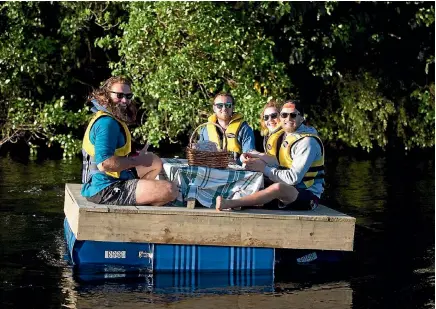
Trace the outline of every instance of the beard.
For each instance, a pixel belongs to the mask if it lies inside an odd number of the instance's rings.
[[[293,133],[298,129],[294,126],[293,126],[289,128],[288,131],[289,133]]]
[[[133,124],[136,122],[137,110],[136,105],[131,102],[127,104],[113,103],[112,101],[111,111],[114,116],[118,119],[126,123],[127,124]]]
[[[287,133],[293,133],[297,131],[303,123],[304,122],[298,122],[300,123],[296,123],[285,125],[283,124],[282,126],[283,130]]]
[[[294,126],[283,126],[283,130],[287,133],[293,133],[298,129]]]
[[[226,122],[231,120],[232,118],[232,113],[222,114],[224,113],[216,113],[217,119],[224,121],[226,121]]]

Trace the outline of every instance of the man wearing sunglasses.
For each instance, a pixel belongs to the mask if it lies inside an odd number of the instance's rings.
[[[288,100],[283,106],[280,114],[281,124],[284,131],[279,141],[281,145],[277,157],[278,164],[267,165],[262,158],[252,156],[245,161],[246,169],[261,172],[273,183],[265,189],[237,200],[228,200],[218,197],[216,203],[217,210],[229,209],[247,206],[263,205],[269,203],[268,207],[297,210],[308,210],[315,209],[323,192],[324,176],[324,148],[315,128],[304,125],[304,112],[300,103]],[[269,202],[279,200],[276,204]]]
[[[200,140],[212,141],[218,145],[219,149],[223,149],[226,146],[227,150],[233,153],[236,163],[241,164],[239,157],[242,153],[248,152],[255,149],[255,140],[253,130],[243,119],[242,115],[233,112],[235,100],[231,94],[222,92],[216,95],[213,101],[213,108],[214,114],[208,118],[208,122],[219,124],[227,138],[223,138],[221,130],[220,130],[214,125],[209,124],[202,129],[200,133]],[[224,144],[227,140],[227,145]]]
[[[128,156],[131,152],[131,135],[127,125],[135,122],[137,110],[132,100],[133,96],[130,81],[122,77],[110,77],[101,88],[94,90],[91,96],[92,110],[95,114],[88,125],[83,141],[82,148],[83,155],[82,186],[81,194],[89,201],[100,204],[121,205],[153,205],[158,206],[163,205],[175,199],[178,193],[177,185],[167,181],[155,180],[162,168],[162,162],[159,157],[147,151],[146,147],[136,156]]]

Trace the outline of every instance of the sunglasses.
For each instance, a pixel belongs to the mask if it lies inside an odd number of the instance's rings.
[[[282,112],[280,115],[280,117],[284,119],[288,118],[289,115],[291,119],[294,119],[299,115],[301,114],[297,113],[290,113]]]
[[[117,94],[116,95],[118,99],[122,99],[124,97],[129,100],[133,98],[133,94],[131,93],[124,93],[120,92],[108,91],[111,93]]]
[[[263,117],[264,121],[268,121],[270,117],[272,119],[277,119],[278,115],[278,113],[271,113],[273,114],[265,115]]]
[[[219,110],[223,109],[223,107],[227,108],[228,109],[232,108],[233,104],[228,102],[229,103],[218,103],[213,105],[216,106]]]

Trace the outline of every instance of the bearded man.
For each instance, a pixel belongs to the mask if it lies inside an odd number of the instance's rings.
[[[214,114],[208,118],[208,122],[217,124],[223,131],[227,139],[225,139],[220,129],[218,129],[215,125],[209,124],[200,132],[200,141],[210,141],[216,143],[219,149],[222,149],[226,146],[227,151],[232,152],[236,162],[241,166],[241,162],[239,158],[241,154],[255,150],[255,137],[252,129],[244,120],[241,114],[237,113],[234,113],[235,101],[232,95],[228,93],[221,92],[214,97],[213,104],[213,108]],[[224,145],[226,141],[228,142]]]
[[[147,146],[142,149],[137,156],[128,156],[131,152],[131,134],[127,126],[136,122],[137,109],[133,101],[133,95],[131,91],[131,82],[123,77],[110,77],[101,88],[94,90],[90,97],[90,99],[94,106],[92,109],[95,114],[88,125],[82,144],[83,159],[82,180],[82,187],[81,194],[89,201],[100,204],[121,205],[148,205],[161,206],[175,199],[178,193],[178,189],[176,185],[170,182],[161,180],[154,180],[162,168],[162,162],[160,158],[146,149]]]
[[[266,160],[261,156],[254,154],[244,154],[244,162],[248,170],[262,172],[273,184],[264,189],[253,194],[236,200],[226,200],[219,196],[216,201],[216,210],[230,209],[247,206],[261,206],[272,201],[277,201],[274,208],[297,210],[311,210],[317,207],[323,190],[324,180],[324,147],[315,128],[308,126],[304,124],[304,113],[302,105],[298,102],[292,101],[286,101],[281,110],[280,115],[283,132],[278,141],[280,148],[277,154],[277,158]]]

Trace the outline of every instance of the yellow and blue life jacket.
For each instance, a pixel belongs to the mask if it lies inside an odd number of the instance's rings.
[[[264,152],[269,155],[276,157],[278,155],[280,146],[280,142],[279,141],[284,132],[280,125],[275,131],[274,131],[264,137]]]
[[[308,188],[313,185],[316,179],[324,179],[324,148],[321,140],[318,135],[314,134],[306,133],[293,133],[287,135],[281,145],[278,158],[280,166],[288,168],[291,168],[293,160],[291,156],[291,149],[295,143],[306,137],[311,137],[316,139],[320,146],[322,154],[320,159],[317,160],[312,163],[309,169],[304,176],[301,183],[296,185],[299,187]]]
[[[119,124],[121,130],[125,137],[125,144],[119,148],[116,149],[114,155],[117,156],[124,157],[128,155],[131,151],[131,135],[127,125],[123,122],[117,119],[111,114],[102,110],[98,110],[94,116],[91,120],[86,130],[82,144],[83,161],[82,178],[82,183],[86,183],[90,181],[92,176],[96,173],[103,173],[99,171],[97,165],[95,161],[95,149],[94,145],[90,142],[90,132],[93,125],[99,118],[109,116],[116,120]],[[120,178],[120,172],[104,172],[108,175],[115,178]]]
[[[235,113],[232,117],[227,128],[224,133],[227,139],[227,145],[223,144],[223,138],[225,144],[225,139],[220,136],[216,127],[216,126],[209,124],[206,127],[209,140],[217,144],[220,150],[227,146],[227,151],[236,153],[241,155],[242,151],[242,148],[240,144],[237,139],[239,132],[241,127],[244,122],[242,115]],[[215,113],[208,118],[208,122],[217,123],[217,118]]]

